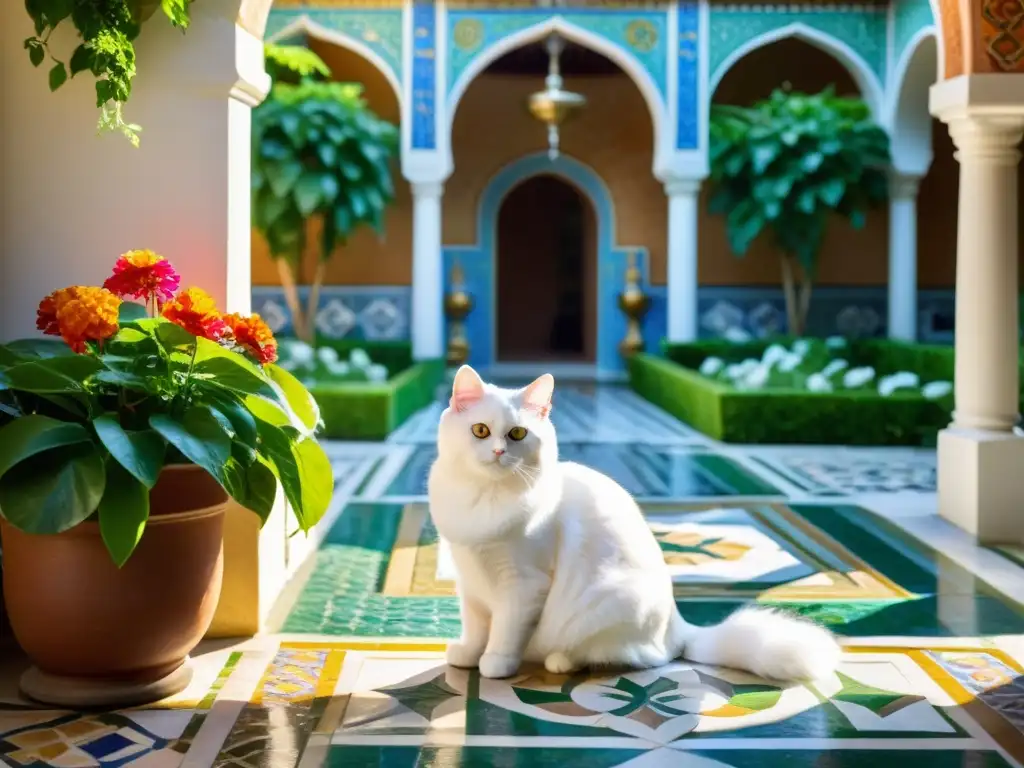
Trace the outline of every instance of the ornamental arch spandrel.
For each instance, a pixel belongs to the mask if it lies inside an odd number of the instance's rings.
[[[990,73],[1024,73],[1024,0],[935,0],[940,21],[945,63],[943,77],[948,79],[962,75]]]

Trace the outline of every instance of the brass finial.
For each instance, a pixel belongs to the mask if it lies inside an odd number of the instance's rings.
[[[451,269],[449,279],[450,289],[444,300],[444,306],[448,327],[447,364],[453,367],[461,365],[467,361],[470,349],[468,340],[465,334],[464,321],[473,308],[473,302],[472,298],[465,289],[465,279],[463,269],[459,261],[455,259]]]
[[[627,318],[627,332],[619,346],[620,354],[627,359],[638,352],[644,351],[644,343],[641,330],[641,322],[650,306],[650,297],[644,293],[642,286],[642,275],[638,261],[638,253],[634,250],[627,253],[627,265],[625,273],[625,284],[623,292],[619,296],[619,306]]]

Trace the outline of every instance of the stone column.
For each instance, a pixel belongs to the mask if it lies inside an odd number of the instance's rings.
[[[888,334],[890,338],[905,341],[916,341],[917,335],[917,198],[920,176],[893,173],[890,183],[889,283],[888,302]]]
[[[414,207],[413,254],[411,312],[411,335],[414,360],[444,357],[444,323],[443,304],[444,282],[441,233],[443,184],[438,182],[418,182],[412,184]]]
[[[665,182],[665,189],[669,202],[668,222],[667,287],[667,339],[672,342],[688,342],[696,340],[698,333],[698,203],[701,180],[694,178],[675,178]]]
[[[1020,157],[1018,146],[1024,134],[1024,75],[984,75],[961,76],[932,87],[931,112],[948,124],[960,166],[956,288],[954,411],[952,424],[939,435],[939,514],[988,542],[1024,541],[1024,515],[1020,512],[1024,491],[1024,440],[1012,433],[1019,416],[1018,243],[1018,207],[1017,168]]]

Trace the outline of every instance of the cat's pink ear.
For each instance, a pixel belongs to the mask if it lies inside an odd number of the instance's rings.
[[[550,412],[554,386],[554,377],[550,374],[543,374],[523,390],[523,407],[535,412],[542,417],[546,417]]]
[[[468,365],[463,365],[457,372],[454,379],[452,395],[450,401],[450,407],[457,412],[464,411],[481,400],[484,395],[484,382],[474,369]]]

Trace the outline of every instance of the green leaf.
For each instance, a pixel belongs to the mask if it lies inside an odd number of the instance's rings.
[[[139,392],[148,393],[156,391],[155,386],[157,382],[150,377],[143,376],[122,370],[114,370],[109,369],[98,372],[94,377],[94,381]]]
[[[294,198],[300,214],[304,217],[309,217],[319,206],[323,198],[323,191],[319,174],[311,173],[304,173],[294,186]]]
[[[226,475],[227,481],[225,487],[229,494],[242,506],[258,515],[263,525],[272,513],[276,498],[278,481],[274,473],[263,460],[257,460],[247,467],[232,459],[228,464]]]
[[[26,362],[10,367],[4,372],[9,388],[34,393],[71,393],[85,391],[84,381],[103,367],[101,362],[92,357],[84,355],[54,357]]]
[[[207,406],[194,406],[185,413],[184,417],[180,420],[161,414],[151,416],[149,422],[151,427],[188,459],[208,472],[223,484],[224,480],[224,468],[231,454],[231,441],[218,419]]]
[[[56,448],[90,441],[89,433],[81,424],[66,422],[40,415],[27,415],[16,419],[0,429],[0,477],[4,476],[12,467],[33,456]]]
[[[177,324],[166,320],[158,319],[154,331],[154,335],[162,346],[169,351],[185,349],[190,354],[191,348],[196,342],[197,338]]]
[[[320,412],[318,404],[309,391],[296,377],[276,364],[271,364],[264,367],[265,373],[279,388],[290,408],[308,430],[315,430],[320,424]]]
[[[114,415],[106,414],[95,419],[93,423],[100,440],[116,461],[145,487],[150,489],[154,487],[164,465],[166,446],[164,439],[154,430],[125,431]]]
[[[137,329],[130,327],[122,327],[112,339],[112,343],[130,343],[132,344],[147,340],[149,336]]]
[[[194,374],[204,380],[221,388],[244,394],[256,394],[274,398],[275,393],[267,380],[258,374],[249,370],[242,363],[227,357],[219,357],[198,363],[194,368]],[[237,357],[241,357],[233,353],[229,353]]]
[[[212,408],[224,417],[229,424],[233,435],[233,444],[235,448],[240,448],[247,464],[252,462],[255,458],[258,437],[255,418],[235,394],[211,386],[203,395],[210,399]]]
[[[95,52],[84,44],[80,44],[74,51],[71,57],[69,64],[71,78],[81,72],[91,70],[95,61]]]
[[[293,443],[292,450],[299,472],[299,479],[303,503],[303,516],[297,520],[302,531],[309,531],[321,520],[329,505],[333,491],[334,484],[333,471],[330,461],[323,449],[315,439],[307,438],[298,443]]]
[[[118,568],[125,564],[142,538],[149,515],[149,489],[115,460],[109,459],[106,463],[106,486],[98,507],[99,528],[103,542]]]
[[[65,445],[20,463],[18,471],[4,474],[0,481],[0,508],[5,519],[15,527],[27,533],[50,535],[70,529],[87,519],[98,507],[105,488],[104,460],[91,442],[81,442],[71,445]]]
[[[285,160],[281,162],[266,163],[263,167],[272,194],[279,198],[283,198],[290,194],[302,174],[303,167],[301,163],[295,160]]]
[[[147,310],[143,305],[132,301],[123,301],[119,308],[119,314],[118,318],[119,324],[123,324],[147,318]]]
[[[49,87],[51,92],[55,91],[65,83],[68,77],[67,69],[62,62],[57,62],[51,69],[49,73]]]
[[[276,403],[264,397],[253,395],[247,395],[244,400],[245,406],[256,419],[276,427],[296,426],[291,415]]]
[[[56,357],[74,357],[75,353],[62,341],[53,339],[38,338],[36,339],[22,339],[13,341],[5,345],[6,349],[18,356],[28,359],[42,359]]]
[[[161,0],[161,9],[174,26],[185,30],[189,25],[190,20],[189,13],[189,5],[192,0]]]
[[[43,61],[45,57],[45,51],[42,45],[36,41],[36,44],[29,47],[29,56],[31,64],[35,67],[38,67]]]

